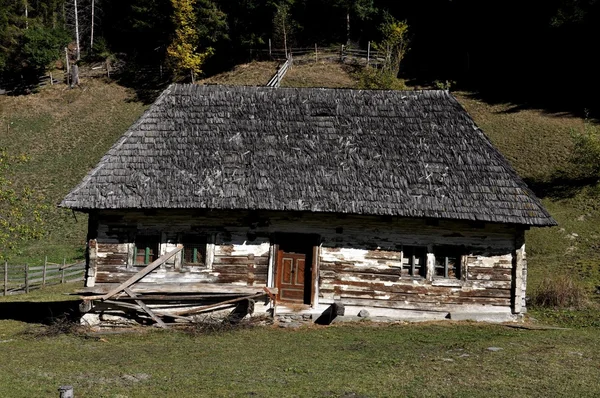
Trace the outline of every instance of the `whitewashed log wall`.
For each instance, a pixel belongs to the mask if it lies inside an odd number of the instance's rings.
[[[166,252],[177,243],[177,236],[192,231],[209,236],[206,267],[186,267],[176,262],[168,264],[144,278],[144,283],[205,283],[265,287],[275,262],[270,258],[272,236],[276,233],[302,233],[319,235],[321,243],[318,252],[317,302],[327,304],[339,300],[348,305],[421,311],[444,311],[450,308],[508,308],[517,313],[525,310],[526,266],[523,229],[512,225],[471,223],[441,220],[434,226],[421,219],[412,219],[286,212],[176,211],[133,212],[104,211],[90,216],[88,285],[122,282],[140,269],[133,266],[133,242],[137,230],[162,236],[161,252]],[[461,279],[440,279],[433,276],[433,248],[438,245],[465,246],[469,254],[463,258]],[[402,246],[426,247],[429,253],[425,259],[428,270],[426,277],[412,277],[402,267]]]

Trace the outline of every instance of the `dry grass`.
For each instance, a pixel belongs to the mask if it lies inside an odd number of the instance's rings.
[[[281,84],[282,87],[315,87],[338,88],[355,88],[357,84],[357,80],[352,76],[351,71],[352,67],[338,63],[328,62],[307,62],[309,63],[296,64],[288,71]]]
[[[271,78],[277,71],[278,63],[267,61],[259,62],[255,61],[250,63],[236,66],[233,70],[209,77],[198,82],[200,84],[218,84],[231,85],[254,86],[265,86]]]
[[[557,275],[544,278],[534,292],[531,300],[533,305],[537,307],[548,308],[567,308],[578,309],[586,307],[590,302],[588,295],[584,286],[574,277],[567,275]]]

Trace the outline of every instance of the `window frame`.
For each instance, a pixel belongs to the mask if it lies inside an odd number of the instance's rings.
[[[160,257],[161,238],[161,234],[145,234],[137,234],[134,239],[133,262],[133,266],[145,266],[151,263]],[[144,250],[144,262],[138,262],[138,257],[140,256],[139,251],[142,247]],[[151,249],[154,249],[154,253],[151,253]]]
[[[465,247],[460,245],[440,245],[433,248],[434,261],[432,273],[432,280],[456,280],[460,281],[464,280],[465,269],[463,269],[464,259],[467,254],[467,251]],[[453,267],[450,267],[450,259],[455,259]],[[442,275],[438,275],[438,270],[442,270]],[[454,271],[454,276],[450,276],[451,271]],[[443,265],[438,265],[439,262]]]
[[[209,237],[205,234],[195,234],[182,234],[179,240],[183,247],[181,258],[181,262],[182,266],[204,268],[208,267],[207,260]],[[188,249],[192,249],[192,254],[192,262],[188,262],[186,259],[189,253]],[[194,259],[197,260],[199,255],[201,257],[201,261],[193,261]]]
[[[402,271],[407,270],[408,276],[412,278],[426,279],[427,275],[427,253],[428,251],[426,246],[410,245],[402,245],[401,252],[402,250]],[[414,260],[419,259],[419,264],[417,267]],[[404,258],[408,259],[407,265],[404,262]],[[407,255],[407,253],[410,249],[410,255]],[[421,251],[420,255],[417,255],[419,251]]]

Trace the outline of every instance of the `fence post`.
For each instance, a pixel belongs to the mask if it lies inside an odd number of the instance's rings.
[[[370,57],[371,44],[369,40],[368,42],[367,57],[367,66],[369,65]]]
[[[7,261],[5,261],[4,268],[4,296],[6,296],[8,292],[8,266]]]
[[[70,69],[69,62],[68,49],[69,48],[65,47],[65,51],[66,63],[65,67],[66,69],[67,85],[70,86]]]
[[[317,51],[318,51],[317,47],[317,43],[315,43],[315,63],[318,63],[318,58]]]
[[[343,63],[344,51],[344,46],[342,43],[341,47],[340,56],[340,61],[342,61]]]
[[[42,286],[45,286],[46,282],[47,268],[47,256],[45,256],[43,268],[42,282]]]
[[[66,257],[64,257],[63,260],[63,266],[61,272],[61,284],[64,284],[65,282],[65,273]]]
[[[27,264],[25,264],[25,289],[26,293],[29,293],[29,265]]]

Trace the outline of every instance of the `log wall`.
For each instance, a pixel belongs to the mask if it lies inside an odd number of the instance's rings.
[[[314,294],[316,303],[327,304],[340,300],[347,305],[422,311],[446,311],[450,308],[493,309],[509,309],[516,313],[524,311],[524,294],[526,283],[526,266],[522,228],[513,225],[472,223],[442,220],[431,222],[420,219],[281,212],[181,211],[126,212],[118,211],[91,213],[88,276],[87,285],[123,282],[140,268],[133,265],[135,233],[139,232],[161,236],[161,254],[176,245],[181,234],[192,232],[208,236],[206,266],[186,266],[176,259],[144,278],[144,283],[203,283],[265,287],[271,279],[274,261],[270,258],[271,246],[279,233],[299,233],[314,234],[320,237]],[[434,252],[438,246],[454,246],[463,248],[460,279],[434,277]],[[426,272],[412,277],[407,269],[406,247],[419,247],[427,253],[422,259]]]

